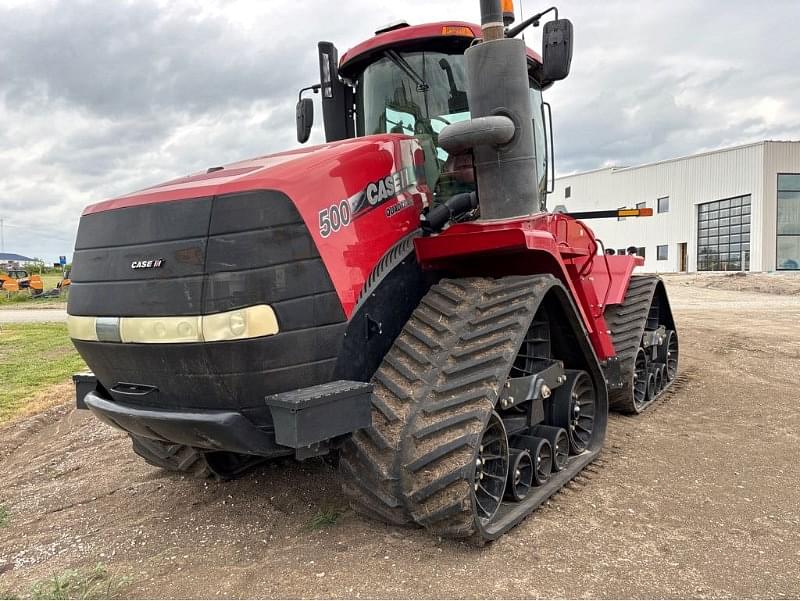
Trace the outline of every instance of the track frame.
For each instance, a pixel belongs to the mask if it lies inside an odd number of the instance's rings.
[[[662,347],[669,344],[669,336],[674,336],[676,353],[678,335],[663,281],[656,275],[633,275],[622,302],[606,307],[605,317],[617,354],[613,361],[607,361],[602,364],[608,383],[610,409],[624,413],[638,414],[643,412],[662,396],[672,385],[678,374],[678,356],[675,357],[671,377],[661,388],[649,393],[643,403],[635,400],[635,382],[636,358],[640,349],[644,349],[648,364],[666,362],[667,358],[660,355]]]

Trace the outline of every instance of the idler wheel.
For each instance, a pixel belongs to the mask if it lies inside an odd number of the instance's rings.
[[[473,480],[473,492],[477,516],[485,522],[490,521],[500,507],[505,490],[509,464],[509,448],[507,436],[502,420],[496,412],[492,412],[482,434],[475,462],[475,470]]]
[[[538,486],[546,483],[549,478],[552,471],[553,457],[553,451],[549,441],[543,438],[535,438],[533,443],[534,449],[531,454],[533,461],[533,483]]]
[[[666,333],[665,342],[658,348],[658,355],[659,361],[665,364],[666,368],[665,378],[667,383],[672,382],[677,374],[679,354],[679,350],[678,337],[676,332],[669,329]]]
[[[648,402],[648,364],[647,355],[644,349],[640,347],[635,358],[633,378],[633,397],[634,403],[638,409]]]
[[[526,498],[532,485],[534,476],[534,470],[533,461],[530,452],[526,449],[510,449],[510,454],[511,458],[506,487],[505,495],[507,499],[518,502]]]
[[[566,431],[562,428],[552,426],[538,425],[533,427],[531,432],[533,436],[547,439],[550,443],[553,451],[553,458],[552,467],[553,471],[560,471],[565,468],[568,462],[570,448],[569,437]]]
[[[581,371],[567,371],[567,382],[558,387],[553,394],[551,423],[566,430],[568,434],[571,451],[575,454],[579,454],[586,450],[593,435],[596,407],[596,396],[594,386],[588,373]]]
[[[653,369],[655,396],[657,396],[662,392],[664,385],[663,378],[663,374],[661,366],[654,366]]]

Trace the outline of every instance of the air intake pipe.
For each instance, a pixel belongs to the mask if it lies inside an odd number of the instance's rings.
[[[472,120],[446,126],[441,133],[439,140],[441,147],[448,152],[458,154],[472,150],[476,174],[481,220],[505,219],[524,216],[539,212],[538,186],[536,179],[532,106],[528,78],[526,47],[522,40],[494,37],[497,33],[497,14],[502,31],[502,9],[499,1],[481,0],[484,40],[465,52],[468,99]],[[512,125],[514,134],[508,136]]]

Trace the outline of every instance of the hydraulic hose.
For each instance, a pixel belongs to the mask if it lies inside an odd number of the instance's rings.
[[[477,195],[473,192],[467,192],[454,195],[442,203],[433,208],[428,211],[422,224],[423,230],[428,233],[440,231],[453,217],[457,217],[478,207]]]

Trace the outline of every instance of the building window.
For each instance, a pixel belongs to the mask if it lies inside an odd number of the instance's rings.
[[[661,261],[664,260],[668,260],[668,245],[659,245],[656,247],[657,251],[657,260]]]
[[[644,247],[638,247],[637,250],[637,255],[643,258],[646,258],[646,248]]]
[[[697,267],[698,271],[740,271],[749,269],[751,208],[751,196],[747,195],[698,205],[698,244]]]
[[[641,202],[636,204],[636,209],[641,209],[646,208],[646,202]]]
[[[565,198],[568,199],[571,197],[571,186],[566,186],[565,189]]]
[[[800,270],[800,174],[785,174],[778,176],[777,207],[777,270]]]
[[[626,254],[626,249],[622,248],[624,249],[617,249],[617,254],[621,256],[625,256]]]
[[[657,203],[657,211],[660,215],[660,213],[665,213],[669,212],[669,198],[667,195],[666,197],[658,198]]]

